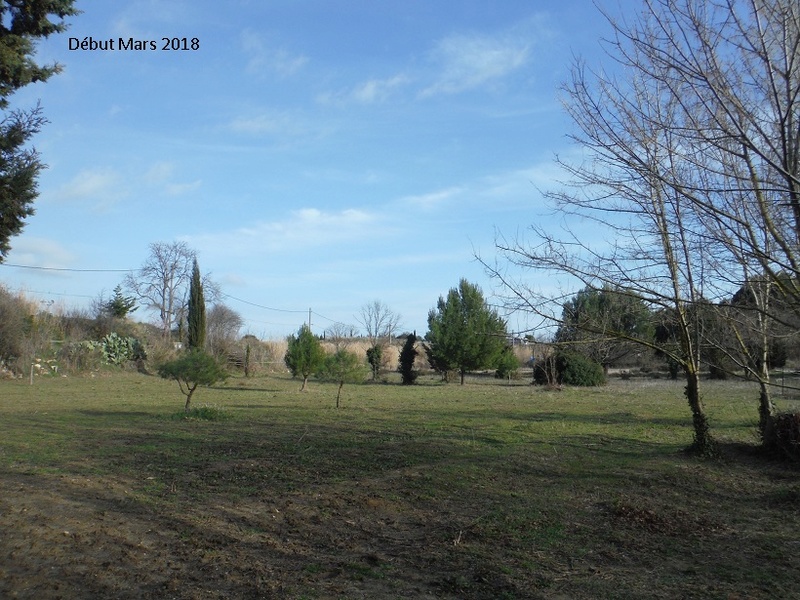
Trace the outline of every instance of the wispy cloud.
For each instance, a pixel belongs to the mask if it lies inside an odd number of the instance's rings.
[[[400,199],[400,203],[404,205],[411,205],[419,208],[425,211],[430,211],[439,208],[464,192],[464,188],[459,186],[454,186],[442,190],[416,195],[406,196]]]
[[[129,191],[121,174],[114,169],[108,168],[83,169],[71,180],[59,188],[54,195],[59,200],[82,201],[92,203],[95,210],[102,211],[106,210],[128,195]]]
[[[258,113],[236,117],[229,124],[229,129],[237,134],[259,137],[292,138],[314,137],[326,134],[326,130],[320,128],[302,116],[291,112],[265,111]]]
[[[191,4],[179,1],[166,3],[158,0],[138,0],[126,4],[113,23],[113,32],[124,37],[133,37],[137,39],[155,39],[156,36],[165,35],[162,30],[155,31],[151,28],[155,25],[185,23],[190,19],[194,9]]]
[[[411,82],[410,78],[402,73],[392,77],[381,79],[372,79],[362,82],[350,89],[346,89],[338,92],[327,92],[319,95],[316,100],[323,104],[347,104],[351,103],[364,104],[376,104],[387,100],[396,92]]]
[[[61,269],[73,266],[76,257],[57,241],[45,238],[22,236],[15,240],[9,262],[32,267],[39,267],[45,269]],[[36,271],[38,275],[57,276],[63,276],[63,272],[55,271]]]
[[[163,161],[153,164],[144,174],[142,179],[145,183],[158,188],[166,194],[172,196],[180,195],[200,189],[203,180],[197,180],[189,182],[179,182],[174,180],[174,175],[176,169],[174,163]]]
[[[305,252],[323,247],[359,244],[366,238],[385,235],[386,228],[380,215],[356,209],[347,209],[336,212],[322,210],[315,208],[304,208],[290,213],[285,219],[259,222],[235,230],[196,236],[187,241],[200,248],[212,248],[215,254],[223,253],[235,256],[245,255],[250,256],[265,253]]]
[[[248,59],[246,71],[251,74],[263,74],[267,72],[274,73],[284,76],[292,75],[304,67],[308,62],[308,57],[298,54],[293,54],[282,48],[273,48],[265,41],[261,35],[250,29],[246,29],[240,35],[240,41],[242,49]]]
[[[431,52],[431,58],[440,71],[436,81],[421,92],[421,96],[457,93],[476,88],[504,77],[526,64],[529,58],[530,51],[529,44],[519,37],[511,34],[502,34],[494,36],[456,34],[442,39]]]

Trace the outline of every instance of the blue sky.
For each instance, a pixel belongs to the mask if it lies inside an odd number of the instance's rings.
[[[145,262],[150,242],[184,241],[198,252],[200,267],[222,286],[226,304],[244,317],[245,332],[276,339],[297,330],[311,307],[313,328],[319,332],[335,321],[354,323],[363,304],[378,299],[402,316],[403,329],[425,333],[428,309],[463,277],[481,286],[490,302],[494,285],[474,258],[476,252],[491,261],[495,231],[511,234],[550,216],[538,190],[556,185],[555,155],[573,151],[565,135],[571,127],[559,103],[558,91],[576,54],[594,62],[607,27],[590,0],[493,1],[375,1],[230,0],[224,4],[206,0],[78,1],[82,14],[70,19],[70,30],[39,45],[39,60],[60,62],[65,70],[45,83],[26,87],[13,97],[19,107],[40,101],[50,122],[34,142],[46,164],[35,211],[0,270],[0,282],[35,299],[71,307],[85,306],[103,292],[107,297],[125,274]],[[69,39],[114,40],[114,50],[69,50]],[[198,39],[198,50],[161,51],[164,38]],[[156,41],[157,50],[119,50],[119,38]],[[509,315],[510,329],[526,327],[524,317]]]

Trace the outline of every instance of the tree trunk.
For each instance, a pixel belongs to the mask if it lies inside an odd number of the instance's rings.
[[[301,392],[305,390],[308,378],[307,376],[304,376],[300,390]]]
[[[197,387],[197,383],[193,386],[187,386],[186,402],[184,407],[185,413],[189,413],[190,407],[191,398],[194,392]]]
[[[687,365],[685,371],[687,384],[685,390],[685,395],[689,404],[692,414],[694,433],[694,440],[690,449],[701,455],[709,455],[713,453],[713,440],[710,433],[710,429],[700,395],[700,383],[699,371],[692,365]]]
[[[759,431],[763,446],[768,447],[774,447],[776,440],[774,423],[775,409],[773,402],[772,404],[768,385],[764,381],[759,384],[761,388],[759,402]]]
[[[344,384],[344,382],[340,382],[339,385],[337,393],[336,402],[336,408],[338,409],[340,405],[340,397],[342,388]]]
[[[462,369],[460,372],[460,384],[463,385],[464,385],[465,381],[465,370]]]

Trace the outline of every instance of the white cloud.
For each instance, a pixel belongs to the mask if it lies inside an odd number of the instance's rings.
[[[202,180],[196,180],[192,182],[182,183],[170,183],[166,185],[165,190],[166,194],[173,196],[183,195],[198,190],[202,185]]]
[[[356,209],[347,209],[336,212],[325,211],[315,208],[305,208],[293,212],[283,220],[263,221],[231,231],[194,236],[188,241],[194,246],[200,248],[208,248],[216,254],[222,253],[235,256],[239,256],[269,253],[303,252],[324,247],[359,245],[367,237],[384,236],[387,230],[380,216]]]
[[[149,183],[156,184],[164,183],[170,179],[174,171],[174,164],[167,162],[159,162],[150,167],[144,175],[144,180]]]
[[[119,200],[128,195],[128,189],[119,172],[110,168],[83,169],[70,181],[59,188],[55,193],[56,199],[77,200],[81,201],[92,202],[96,210],[105,210],[116,204]]]
[[[314,129],[312,125],[296,115],[284,112],[266,112],[250,116],[237,117],[230,122],[229,127],[234,133],[258,136],[287,137],[296,138],[314,134]]]
[[[74,264],[75,256],[57,241],[44,238],[21,236],[15,240],[7,262],[15,264],[46,269],[59,269],[68,268]],[[44,271],[40,274],[55,275],[64,275],[56,271]]]
[[[372,104],[386,101],[394,93],[411,81],[409,77],[401,73],[392,77],[384,79],[371,79],[361,83],[350,89],[338,92],[329,92],[319,95],[317,101],[323,104],[346,104],[351,102],[361,104]]]
[[[465,35],[461,34],[447,37],[440,41],[432,52],[432,60],[438,64],[440,71],[438,79],[422,92],[422,96],[456,93],[479,87],[487,83],[504,77],[526,64],[529,57],[529,45],[516,36],[508,35],[489,36],[481,35]]]
[[[445,189],[423,194],[417,195],[406,196],[400,199],[400,203],[406,205],[410,204],[418,207],[424,210],[432,210],[437,208],[459,195],[465,190],[459,186],[453,186]]]
[[[246,70],[250,74],[263,74],[268,71],[285,76],[292,75],[304,67],[309,59],[302,55],[294,55],[285,49],[269,47],[260,35],[253,30],[247,29],[240,34],[240,43],[245,54],[249,57]]]

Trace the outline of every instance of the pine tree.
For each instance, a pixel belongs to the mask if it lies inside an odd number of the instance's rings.
[[[188,310],[187,345],[189,349],[203,349],[205,344],[206,332],[206,318],[205,303],[201,278],[199,267],[196,258],[193,264],[192,278],[190,284]]]
[[[436,309],[429,312],[428,320],[429,330],[426,338],[428,342],[425,348],[432,365],[441,370],[459,370],[462,386],[467,372],[479,369],[495,367],[506,344],[507,332],[505,322],[498,316],[497,312],[488,306],[479,287],[462,278],[457,288],[452,288],[449,292],[447,298],[440,297]]]
[[[325,353],[319,341],[307,325],[302,325],[296,336],[292,335],[288,339],[288,345],[284,360],[285,364],[294,377],[302,377],[301,391],[305,389],[309,376],[317,371],[323,366],[325,359]]]
[[[117,285],[114,290],[114,295],[103,307],[106,313],[110,316],[115,318],[124,319],[128,314],[137,311],[136,300],[131,296],[123,296],[121,285]]]
[[[25,219],[35,213],[32,204],[37,195],[37,177],[45,165],[41,162],[37,151],[27,146],[31,138],[40,131],[46,120],[39,105],[29,110],[16,110],[8,112],[9,98],[14,92],[28,84],[46,80],[62,68],[57,64],[42,66],[33,60],[37,40],[65,30],[66,26],[63,22],[54,22],[50,20],[53,15],[61,19],[78,13],[73,6],[75,0],[20,0],[13,2],[0,2],[0,110],[3,114],[0,118],[0,263],[10,250],[9,238],[20,233]]]

